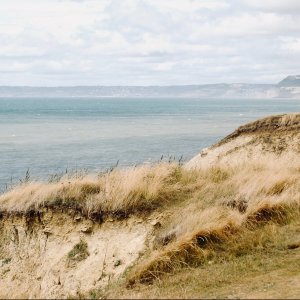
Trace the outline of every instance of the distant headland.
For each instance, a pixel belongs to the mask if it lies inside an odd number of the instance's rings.
[[[208,98],[257,98],[255,99],[264,98],[289,98],[300,99],[300,75],[289,75],[278,83],[272,84],[227,83],[188,85],[160,86],[75,86],[53,87],[40,87],[18,86],[0,86],[0,97],[125,97],[137,97],[150,98],[171,97]]]

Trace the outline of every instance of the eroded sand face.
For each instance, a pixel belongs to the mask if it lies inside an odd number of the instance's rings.
[[[96,224],[89,220],[85,220],[80,217],[72,217],[65,213],[55,213],[47,212],[39,219],[29,219],[25,217],[2,217],[0,224],[0,254],[0,297],[5,298],[64,298],[81,293],[87,292],[93,289],[100,288],[117,279],[144,251],[152,228],[151,224],[134,218],[123,221],[108,221],[102,224]],[[68,255],[75,245],[83,240],[87,245],[88,256],[82,260],[70,260]]]

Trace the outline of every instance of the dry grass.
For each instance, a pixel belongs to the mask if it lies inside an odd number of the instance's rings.
[[[98,214],[105,215],[126,216],[132,213],[145,212],[151,211],[157,207],[163,205],[177,196],[181,187],[177,171],[180,168],[174,164],[163,163],[152,166],[146,165],[133,168],[118,170],[116,169],[111,172],[97,176],[85,176],[81,178],[63,178],[57,182],[47,183],[31,182],[19,185],[10,191],[0,196],[0,211],[7,213],[25,213],[31,211],[38,211],[44,207],[57,208],[68,208],[78,210],[84,215],[93,218]]]
[[[299,251],[283,249],[273,244],[273,250],[265,246],[261,251],[259,245],[255,248],[248,248],[247,253],[244,251],[227,259],[223,256],[212,256],[208,259],[199,267],[184,267],[176,270],[171,274],[166,274],[163,280],[156,280],[152,285],[138,284],[129,289],[125,288],[123,283],[108,287],[106,291],[101,293],[103,298],[110,299],[202,299],[266,299],[298,298],[300,289],[299,282]]]
[[[254,247],[260,247],[263,249],[268,240],[276,239],[276,235],[272,236],[271,227],[258,234],[258,229],[269,224],[278,224],[282,225],[291,221],[297,215],[299,218],[299,205],[295,203],[295,205],[276,205],[262,204],[256,211],[252,211],[242,216],[237,214],[235,218],[233,214],[218,218],[214,217],[202,226],[198,222],[199,230],[191,230],[190,233],[183,236],[179,236],[170,244],[151,253],[150,257],[135,267],[128,278],[128,284],[132,285],[136,283],[148,283],[166,274],[187,266],[194,267],[203,264],[215,256],[233,255],[237,256],[248,253]]]
[[[264,247],[268,240],[268,235],[256,235],[260,227],[270,223],[283,225],[291,220],[294,213],[299,211],[300,197],[300,159],[289,160],[287,156],[282,155],[275,160],[269,160],[265,157],[259,160],[237,163],[233,166],[216,166],[206,169],[187,169],[174,163],[163,163],[118,170],[96,176],[84,176],[80,178],[63,178],[55,183],[43,183],[31,182],[23,184],[0,196],[0,210],[6,214],[36,212],[45,208],[62,208],[73,209],[94,220],[103,220],[104,216],[127,217],[132,214],[147,215],[158,209],[163,213],[167,210],[169,217],[164,220],[160,229],[156,231],[155,249],[147,252],[127,276],[127,284],[148,283],[180,268],[200,266],[215,257],[238,256],[252,248]],[[248,240],[242,240],[246,235]]]
[[[300,128],[300,113],[290,113],[292,114],[276,115],[270,116],[255,121],[239,127],[231,134],[221,141],[220,144],[228,140],[236,137],[242,134],[256,133],[265,132],[270,132],[270,130],[273,134],[277,131],[281,131],[280,132],[288,130],[296,130]]]
[[[225,245],[229,248],[228,243],[250,231],[255,232],[259,227],[269,223],[284,224],[290,221],[295,212],[299,212],[300,196],[300,176],[299,167],[300,161],[291,163],[283,158],[284,162],[279,159],[275,162],[258,161],[233,167],[220,169],[216,168],[204,170],[199,170],[193,183],[194,191],[189,199],[185,201],[185,205],[179,210],[174,210],[173,216],[169,222],[161,231],[158,241],[164,241],[156,244],[156,250],[134,268],[128,278],[128,284],[132,285],[138,282],[151,282],[165,274],[172,272],[180,267],[200,265]],[[258,242],[255,233],[248,242],[254,245]],[[239,209],[239,203],[243,204],[243,209]],[[242,249],[247,251],[246,247]]]
[[[300,287],[299,282],[293,282],[293,275],[298,274],[299,280],[299,247],[300,233],[299,211],[293,213],[293,217],[289,219],[289,224],[281,225],[271,221],[255,229],[243,228],[234,234],[230,238],[214,244],[213,247],[206,247],[201,254],[202,258],[201,264],[184,264],[175,266],[171,274],[164,273],[163,280],[153,280],[152,285],[137,283],[129,289],[125,288],[126,280],[109,287],[103,294],[106,298],[144,299],[179,298],[251,298],[290,298],[298,298]],[[284,287],[289,287],[288,291],[281,289]],[[199,249],[197,255],[199,259]]]
[[[295,113],[293,114],[287,114],[282,117],[280,121],[280,125],[285,126],[289,126],[298,125],[300,122],[300,117],[299,113]]]

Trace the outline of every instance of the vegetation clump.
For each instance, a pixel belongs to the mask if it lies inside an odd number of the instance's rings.
[[[87,243],[85,241],[81,240],[80,242],[75,245],[74,246],[72,250],[68,253],[68,258],[70,261],[74,261],[78,262],[83,260],[87,258],[89,256],[88,247]]]

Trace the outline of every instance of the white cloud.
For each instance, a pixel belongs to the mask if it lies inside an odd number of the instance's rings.
[[[23,72],[29,69],[29,65],[25,63],[13,62],[14,63],[6,62],[5,61],[0,63],[0,72],[4,73],[8,73]]]
[[[172,10],[176,10],[180,12],[194,12],[201,9],[216,10],[222,9],[230,7],[230,5],[227,1],[213,0],[202,0],[204,1],[188,0],[184,1],[180,0],[167,0],[163,1],[159,0],[151,0],[151,4],[157,7],[164,9],[168,11]]]
[[[298,19],[289,15],[280,15],[268,12],[252,12],[252,15],[248,12],[242,12],[235,15],[226,15],[221,18],[216,18],[218,19],[202,22],[191,22],[189,26],[191,27],[190,40],[194,41],[198,41],[204,38],[208,39],[237,38],[246,39],[252,36],[255,38],[259,38],[262,36],[270,36],[277,37],[278,35],[282,35],[294,33],[299,34],[300,31],[298,27]],[[195,28],[193,32],[191,28]]]
[[[246,0],[246,3],[248,6],[267,11],[277,11],[281,13],[284,12],[290,12],[295,13],[300,12],[300,1],[298,0],[269,0],[265,1],[259,0]]]
[[[288,37],[284,37],[286,38],[280,38],[280,39],[282,42],[281,48],[286,51],[294,53],[296,53],[300,54],[300,37],[298,38]]]
[[[162,62],[164,63],[159,63],[154,65],[153,70],[162,71],[169,71],[173,69],[173,66],[176,64],[173,62]]]
[[[300,60],[300,32],[297,11],[300,5],[300,1],[287,0],[283,1],[271,0],[266,1],[246,0],[241,1],[231,0],[63,0],[26,0],[11,0],[0,2],[0,84],[59,85],[101,84],[110,85],[120,84],[124,85],[177,84],[241,81],[259,82],[263,80],[279,80],[282,74],[300,73],[296,64],[291,62],[287,53],[293,54],[293,60]]]

